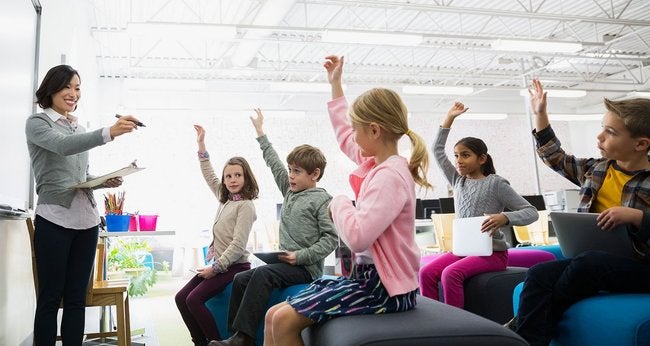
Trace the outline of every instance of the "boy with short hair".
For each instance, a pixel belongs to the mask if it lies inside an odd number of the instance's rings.
[[[634,258],[619,257],[602,251],[587,251],[573,258],[543,263],[534,266],[528,271],[520,299],[519,312],[515,322],[515,330],[532,345],[548,345],[554,335],[557,324],[565,310],[578,301],[594,295],[601,291],[628,293],[650,292],[650,249],[648,240],[650,236],[650,163],[647,158],[650,147],[650,99],[634,99],[619,101],[605,100],[606,112],[602,121],[602,132],[597,135],[598,146],[603,158],[577,158],[564,152],[550,125],[546,109],[546,94],[538,80],[534,80],[530,91],[532,109],[536,116],[536,128],[533,133],[537,141],[537,152],[544,163],[569,180],[581,187],[581,199],[578,211],[598,213],[598,225],[606,231],[622,224],[626,225],[638,256]]]
[[[260,110],[256,108],[257,118],[251,118],[266,164],[270,167],[277,185],[284,197],[279,226],[279,247],[288,254],[279,256],[282,263],[264,265],[238,274],[234,278],[230,300],[228,322],[234,336],[224,341],[211,341],[209,345],[252,345],[255,337],[259,322],[264,316],[269,298],[273,289],[282,288],[298,284],[309,283],[322,276],[325,257],[334,251],[337,245],[337,234],[329,214],[328,207],[332,197],[322,188],[316,186],[323,174],[327,161],[319,149],[308,145],[299,145],[287,156],[288,172],[263,131],[263,116]]]

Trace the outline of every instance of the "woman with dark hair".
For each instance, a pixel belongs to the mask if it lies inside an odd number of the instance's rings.
[[[221,336],[213,316],[204,303],[222,291],[233,279],[236,274],[250,269],[249,253],[246,247],[253,223],[256,219],[256,212],[253,200],[258,198],[259,188],[255,177],[246,159],[242,157],[233,157],[227,160],[222,171],[221,179],[214,173],[204,141],[206,132],[202,126],[194,125],[197,134],[198,154],[201,171],[208,186],[220,202],[212,227],[213,240],[209,247],[207,259],[213,263],[196,270],[196,275],[175,295],[175,302],[189,331],[194,345],[199,346],[206,346],[209,340],[220,340]]]
[[[456,160],[456,169],[445,154],[445,145],[453,120],[468,110],[462,103],[456,102],[448,112],[440,127],[433,149],[436,161],[450,184],[454,187],[455,218],[464,218],[485,216],[481,228],[481,232],[491,232],[493,253],[489,256],[457,256],[452,253],[444,253],[420,269],[419,274],[420,291],[422,295],[438,300],[438,283],[442,282],[445,303],[461,308],[465,307],[463,285],[465,279],[481,273],[505,270],[507,265],[507,245],[504,234],[500,229],[504,226],[529,224],[538,219],[537,210],[513,189],[505,179],[497,175],[486,145],[482,140],[474,137],[466,137],[457,142],[453,149]],[[505,208],[512,211],[504,212]]]
[[[34,246],[38,274],[39,288],[34,326],[34,345],[55,345],[57,330],[57,311],[63,299],[63,313],[61,327],[61,334],[64,345],[82,345],[85,324],[85,296],[93,265],[98,237],[99,216],[92,190],[87,188],[75,189],[70,187],[93,178],[88,172],[88,150],[111,141],[116,137],[137,129],[137,119],[131,116],[123,116],[112,126],[88,132],[71,113],[75,110],[81,96],[81,83],[79,73],[69,65],[58,65],[48,71],[36,93],[36,102],[43,111],[32,115],[26,121],[26,138],[36,185],[38,200],[36,208]],[[118,187],[123,181],[119,177],[108,180],[102,187]]]

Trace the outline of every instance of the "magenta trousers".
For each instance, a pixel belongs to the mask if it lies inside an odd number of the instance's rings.
[[[437,300],[439,300],[438,287],[438,283],[442,282],[444,299],[445,303],[460,308],[464,308],[464,281],[468,278],[482,273],[506,270],[508,258],[507,251],[494,251],[491,256],[471,256],[463,257],[457,256],[451,253],[442,253],[431,262],[422,267],[419,271],[419,282],[421,295]]]

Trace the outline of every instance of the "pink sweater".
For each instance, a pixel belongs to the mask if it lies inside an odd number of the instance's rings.
[[[375,266],[382,282],[390,296],[405,294],[418,288],[418,275],[420,253],[414,237],[415,231],[415,196],[414,181],[408,168],[408,163],[405,158],[395,155],[375,167],[374,157],[361,157],[360,149],[354,141],[352,128],[346,118],[348,105],[345,97],[332,100],[328,104],[330,117],[340,148],[350,158],[360,166],[350,174],[350,184],[356,195],[356,209],[346,196],[338,196],[333,199],[330,205],[335,226],[340,236],[353,252],[358,253],[370,248]]]

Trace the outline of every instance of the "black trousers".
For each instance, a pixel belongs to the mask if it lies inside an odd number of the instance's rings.
[[[517,333],[529,342],[531,346],[536,345],[548,345],[553,337],[558,323],[563,314],[572,304],[601,292],[620,293],[650,293],[650,262],[622,257],[599,251],[588,251],[573,258],[536,264],[528,270],[521,295],[517,320]]]
[[[35,221],[34,243],[38,276],[39,289],[34,324],[34,346],[55,346],[57,331],[57,315],[61,300],[63,298],[63,311],[61,329],[62,342],[65,346],[82,344],[85,322],[85,303],[86,293],[93,266],[98,238],[98,226],[85,230],[78,230],[68,229],[57,225],[37,215]]]
[[[232,291],[229,303],[229,316],[228,314],[229,327],[233,333],[239,331],[254,339],[255,339],[260,321],[265,315],[269,298],[273,290],[299,284],[309,283],[313,281],[308,271],[302,266],[294,266],[284,263],[278,263],[276,264],[269,264],[258,267],[236,274],[233,281]]]

